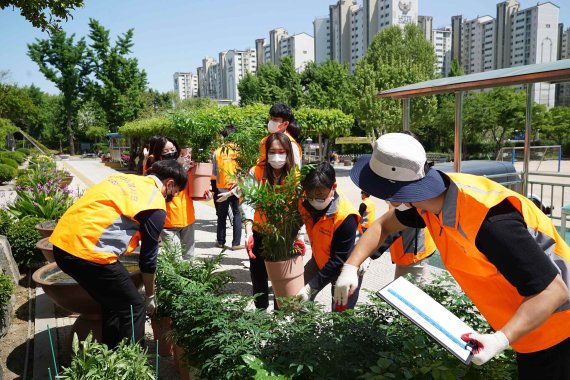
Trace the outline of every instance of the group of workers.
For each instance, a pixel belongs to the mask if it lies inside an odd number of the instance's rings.
[[[303,198],[299,208],[312,249],[312,256],[305,266],[305,285],[297,294],[304,300],[313,300],[324,287],[331,283],[331,308],[338,312],[355,306],[369,258],[376,258],[388,249],[397,268],[396,276],[412,272],[420,282],[427,278],[425,260],[438,248],[444,265],[494,329],[492,334],[467,333],[461,338],[475,346],[473,363],[481,365],[510,346],[516,350],[520,379],[570,379],[570,299],[568,289],[570,278],[570,248],[559,236],[551,220],[527,198],[483,177],[456,173],[444,174],[428,165],[424,148],[415,137],[401,132],[382,135],[373,145],[373,153],[360,158],[350,172],[351,179],[361,190],[362,202],[357,210],[337,190],[335,170],[328,162],[318,163],[302,180]],[[122,174],[114,175],[89,189],[61,218],[51,238],[57,264],[87,290],[103,309],[103,343],[114,348],[122,338],[131,337],[131,306],[135,340],[143,340],[145,307],[149,314],[154,311],[154,277],[160,237],[179,239],[185,260],[194,256],[194,211],[188,174],[192,166],[189,155],[171,139],[160,137],[153,141],[145,162],[145,176]],[[277,185],[301,166],[301,148],[297,141],[300,129],[290,108],[277,103],[270,110],[267,136],[261,141],[259,162],[248,172],[257,182]],[[217,246],[225,245],[225,222],[230,206],[235,218],[240,218],[239,191],[230,174],[236,167],[237,147],[231,145],[213,153],[215,187],[206,196],[216,198],[218,219]],[[256,307],[263,309],[269,306],[269,290],[260,225],[264,221],[262,213],[242,206],[245,221],[246,243]],[[120,255],[133,251],[140,244],[140,266],[145,287],[145,299],[141,297],[118,259]],[[375,220],[375,207],[369,195],[387,201],[389,210]],[[233,249],[241,249],[242,220],[234,219]],[[236,130],[228,126],[221,135],[227,136]],[[304,253],[303,238],[294,243]]]

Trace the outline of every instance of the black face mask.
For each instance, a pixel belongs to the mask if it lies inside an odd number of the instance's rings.
[[[170,152],[172,153],[163,154],[162,157],[163,160],[172,160],[177,159],[177,153],[175,152]]]

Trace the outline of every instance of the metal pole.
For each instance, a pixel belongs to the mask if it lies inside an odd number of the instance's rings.
[[[462,140],[463,122],[462,118],[463,108],[463,91],[455,92],[455,123],[454,146],[454,172],[461,172],[462,148]]]
[[[406,131],[410,131],[410,99],[408,98],[404,98],[403,101],[403,130]]]
[[[522,186],[522,195],[526,196],[528,192],[528,174],[529,170],[530,150],[531,121],[532,116],[533,94],[533,83],[527,85],[526,92],[527,92],[526,113],[525,129],[524,148],[524,154]]]

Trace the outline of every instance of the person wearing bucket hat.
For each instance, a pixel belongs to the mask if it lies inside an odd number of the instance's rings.
[[[462,339],[475,344],[473,362],[478,365],[483,364],[510,346],[516,351],[519,379],[570,379],[570,299],[568,288],[570,281],[570,248],[560,237],[551,220],[528,198],[484,177],[458,173],[444,174],[426,164],[426,155],[423,146],[411,136],[400,133],[392,133],[381,136],[374,144],[372,155],[360,158],[349,174],[354,183],[364,191],[389,202],[393,207],[372,224],[356,245],[336,282],[334,300],[344,306],[349,295],[358,285],[357,271],[360,263],[373,254],[389,235],[407,227],[427,228],[434,239],[444,265],[496,332],[491,334],[482,334],[466,331]]]

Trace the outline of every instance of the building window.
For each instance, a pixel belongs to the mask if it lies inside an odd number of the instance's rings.
[[[546,24],[546,28],[550,28],[550,24]]]

